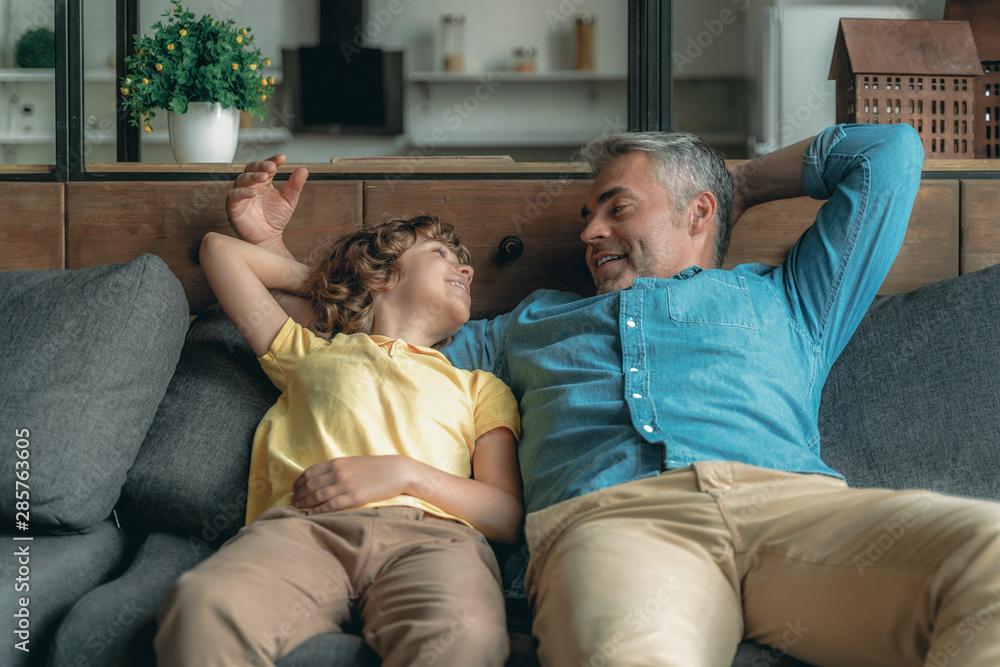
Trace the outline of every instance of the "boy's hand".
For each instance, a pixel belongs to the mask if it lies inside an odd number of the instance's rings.
[[[409,483],[413,459],[396,455],[368,456],[345,457],[324,461],[310,466],[296,480],[293,486],[292,506],[306,510],[313,514],[363,506],[368,503],[400,495]]]
[[[262,161],[250,162],[235,180],[233,188],[227,194],[226,211],[233,228],[242,239],[256,245],[269,248],[281,242],[282,234],[296,207],[299,196],[308,177],[308,171],[304,168],[297,169],[292,173],[283,189],[279,191],[272,183],[278,167],[285,163],[285,155],[276,155]]]

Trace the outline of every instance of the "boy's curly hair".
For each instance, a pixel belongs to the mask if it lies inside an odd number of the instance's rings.
[[[317,318],[312,328],[321,333],[373,333],[372,292],[394,285],[403,274],[398,259],[415,244],[419,233],[444,243],[453,251],[461,264],[471,264],[471,253],[456,237],[453,226],[432,216],[421,215],[410,218],[391,218],[377,225],[346,234],[332,241],[312,274],[303,284],[300,294],[310,301]],[[433,347],[443,347],[450,339],[438,343]]]

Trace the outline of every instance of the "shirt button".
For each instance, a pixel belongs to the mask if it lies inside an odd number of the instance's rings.
[[[398,341],[395,344],[395,349],[400,351],[404,349],[404,344]]]
[[[634,327],[637,325],[636,324],[633,319],[630,318],[626,323],[628,327]]]
[[[628,370],[631,372],[638,372],[638,369],[633,367]]]
[[[634,393],[633,392],[632,397],[636,399],[641,399],[642,397],[642,395],[638,393]]]
[[[644,425],[643,428],[647,433],[652,433],[654,429],[649,425]]]

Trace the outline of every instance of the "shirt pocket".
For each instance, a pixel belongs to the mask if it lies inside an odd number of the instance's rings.
[[[734,276],[727,274],[712,276],[702,274],[670,286],[668,290],[669,312],[671,320],[684,323],[709,324],[757,330],[757,319],[745,280],[742,276]]]

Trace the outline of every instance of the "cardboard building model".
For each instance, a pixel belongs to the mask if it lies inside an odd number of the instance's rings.
[[[1000,158],[1000,4],[995,0],[947,0],[943,19],[969,22],[981,62],[983,76],[977,78],[976,84],[975,137],[975,158]]]
[[[970,25],[964,21],[946,21],[843,18],[840,22],[829,76],[836,81],[836,122],[881,124],[910,123],[920,134],[927,158],[970,159],[976,155],[975,128],[976,78],[982,75],[982,67]]]

